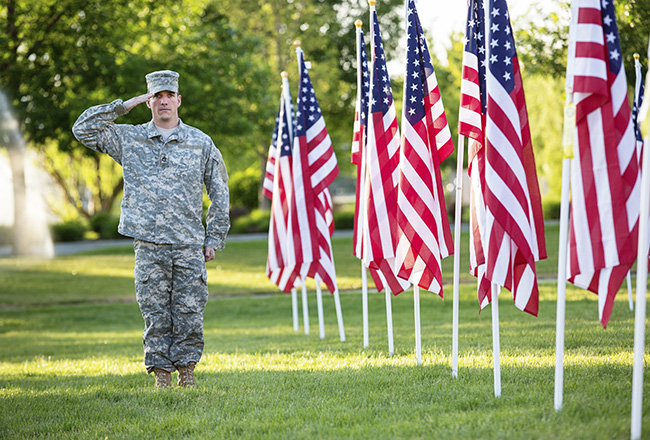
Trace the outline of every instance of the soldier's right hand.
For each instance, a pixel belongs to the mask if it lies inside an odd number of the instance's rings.
[[[130,110],[138,105],[143,103],[147,101],[153,95],[150,93],[146,93],[132,98],[122,103],[127,111],[131,111]]]

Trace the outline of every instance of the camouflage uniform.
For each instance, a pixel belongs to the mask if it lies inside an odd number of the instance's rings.
[[[170,371],[200,360],[203,347],[203,310],[207,301],[206,271],[202,246],[223,250],[230,223],[228,215],[229,199],[226,170],[221,154],[209,137],[197,129],[181,123],[165,141],[152,122],[139,125],[113,124],[114,120],[128,112],[120,99],[111,103],[92,107],[84,112],[74,124],[73,131],[77,139],[90,149],[108,154],[123,167],[124,193],[118,230],[121,234],[134,238],[136,296],[145,321],[143,339],[145,350],[145,365],[150,373],[155,367]],[[207,231],[202,222],[203,208],[201,195],[204,183],[211,202],[206,216]]]

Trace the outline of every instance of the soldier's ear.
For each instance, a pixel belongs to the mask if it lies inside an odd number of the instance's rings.
[[[146,104],[149,109],[151,109],[150,100],[152,99],[150,98],[146,100]]]
[[[182,99],[181,100],[181,95],[179,94],[177,95],[178,99],[178,106],[180,107]]]

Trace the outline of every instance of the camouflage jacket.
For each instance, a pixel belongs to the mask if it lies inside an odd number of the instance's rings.
[[[156,129],[152,121],[141,125],[113,124],[114,120],[127,113],[121,99],[110,103],[89,108],[78,118],[73,127],[74,136],[88,148],[109,155],[122,166],[124,179],[124,194],[121,206],[121,215],[118,231],[123,235],[159,244],[199,244],[221,250],[225,247],[225,238],[230,226],[229,215],[229,196],[227,171],[221,154],[209,137],[199,130],[181,123],[165,142],[162,136]],[[203,186],[204,182],[211,202],[207,212],[207,232],[202,223],[203,207]]]

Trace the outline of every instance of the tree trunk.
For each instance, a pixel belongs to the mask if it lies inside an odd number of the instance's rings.
[[[9,158],[11,167],[12,175],[14,206],[13,244],[13,256],[25,256],[30,255],[29,224],[29,219],[27,211],[27,192],[25,174],[25,149],[8,145]]]
[[[14,221],[12,238],[13,256],[39,256],[50,257],[54,255],[51,240],[46,225],[36,223],[40,221],[45,221],[44,215],[41,219],[31,217],[28,208],[28,194],[25,174],[26,160],[26,152],[25,143],[20,131],[18,123],[11,113],[8,100],[4,94],[0,92],[0,145],[7,148],[11,167],[14,204]]]

